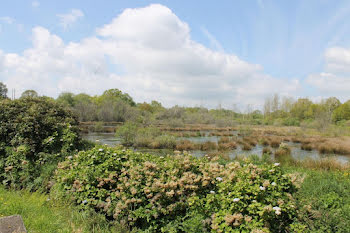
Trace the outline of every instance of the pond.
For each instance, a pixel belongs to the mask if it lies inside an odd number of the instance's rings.
[[[320,154],[317,150],[307,151],[300,149],[300,143],[286,142],[291,148],[291,155],[294,159],[301,160],[308,158],[312,159],[317,160],[328,157],[335,157],[340,163],[345,163],[350,161],[350,157],[348,156],[328,154]],[[82,134],[82,137],[90,141],[111,146],[120,145],[121,143],[120,139],[116,138],[114,133],[90,133],[86,134]],[[254,154],[260,156],[261,156],[264,147],[260,145],[256,145],[256,146],[251,148],[253,149],[249,151],[244,151],[238,146],[237,149],[225,152],[230,158],[234,158],[239,155],[246,155],[246,156]],[[220,140],[220,136],[210,136],[207,133],[206,136],[198,137],[188,137],[178,138],[178,140],[187,140],[191,141],[195,143],[202,143],[207,141],[216,142],[216,143]],[[138,151],[150,152],[162,155],[172,153],[172,150],[166,149],[138,149]],[[206,155],[209,152],[205,151],[199,151],[197,150],[189,152],[194,156],[199,157]]]

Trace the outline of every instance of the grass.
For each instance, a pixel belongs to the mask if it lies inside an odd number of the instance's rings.
[[[350,222],[350,196],[348,195],[350,191],[350,181],[349,170],[345,171],[329,171],[291,167],[287,167],[287,170],[292,173],[298,172],[306,175],[300,189],[295,197],[297,200],[299,205],[302,209],[299,214],[300,222],[304,224],[309,231],[303,231],[306,232],[350,232],[349,224]]]
[[[116,232],[129,232],[120,226],[113,225],[106,220],[103,216],[95,213],[78,211],[76,208],[68,204],[53,200],[50,200],[48,195],[43,194],[36,192],[30,192],[23,190],[19,191],[9,190],[0,185],[0,217],[15,215],[21,215],[24,221],[25,226],[28,232],[37,233],[50,233],[54,232],[65,233],[73,233]]]

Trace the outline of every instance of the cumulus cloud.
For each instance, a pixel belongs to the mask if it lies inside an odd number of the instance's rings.
[[[58,14],[57,16],[60,20],[60,25],[65,29],[69,28],[70,27],[78,20],[83,17],[84,17],[84,13],[81,10],[77,9],[72,9],[69,13],[65,14]]]
[[[84,92],[91,94],[98,94],[108,88],[118,88],[128,93],[138,101],[149,101],[155,98],[168,106],[176,104],[185,105],[205,104],[210,107],[215,107],[220,101],[225,107],[234,104],[253,104],[257,106],[262,104],[266,96],[272,93],[279,93],[283,95],[291,95],[296,93],[300,87],[299,80],[278,79],[265,74],[261,65],[245,62],[235,55],[213,50],[191,39],[189,26],[178,18],[169,8],[158,4],[154,4],[144,8],[127,9],[109,23],[96,29],[96,36],[85,38],[78,42],[64,43],[60,37],[51,33],[47,29],[40,27],[33,28],[33,47],[24,51],[23,54],[0,54],[0,71],[7,78],[6,83],[13,88],[21,90],[30,89],[35,89],[44,94],[54,96],[63,91]],[[4,67],[1,69],[1,60]]]
[[[346,100],[350,98],[349,90],[350,84],[350,49],[343,48],[339,47],[333,47],[335,48],[330,48],[325,51],[325,71],[317,74],[313,74],[308,76],[306,80],[308,84],[315,88],[316,90],[329,96],[335,96],[339,97],[343,100]]]

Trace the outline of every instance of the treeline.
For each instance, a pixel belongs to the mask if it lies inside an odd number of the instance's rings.
[[[150,103],[135,103],[129,95],[117,89],[112,89],[105,91],[101,96],[90,96],[86,94],[81,94],[75,95],[71,93],[63,93],[55,100],[69,107],[79,116],[80,121],[102,121],[106,122],[113,121],[123,122],[128,121],[133,121],[145,124],[166,124],[176,127],[180,127],[186,124],[214,124],[220,127],[241,124],[267,125],[288,126],[296,126],[305,125],[317,128],[325,128],[332,123],[340,125],[349,125],[350,117],[350,100],[342,103],[335,97],[328,98],[316,103],[307,98],[302,98],[296,99],[285,97],[281,98],[277,95],[267,98],[264,105],[263,110],[249,110],[243,113],[236,112],[232,110],[220,108],[214,109],[209,109],[202,107],[184,107],[176,106],[169,108],[163,107],[161,103],[154,101]]]
[[[276,94],[266,99],[262,110],[254,110],[250,108],[244,112],[239,112],[223,108],[209,109],[202,107],[186,107],[176,106],[169,108],[165,108],[157,101],[151,101],[151,103],[136,103],[131,96],[117,89],[110,89],[105,91],[102,95],[92,96],[83,93],[79,94],[75,94],[67,92],[61,93],[55,101],[60,104],[70,109],[78,116],[79,120],[85,122],[90,121],[94,122],[98,121],[103,122],[122,122],[131,121],[147,125],[150,124],[165,124],[175,127],[180,127],[186,124],[214,124],[219,127],[243,124],[289,126],[296,126],[305,125],[317,128],[324,128],[331,124],[346,125],[350,125],[350,100],[342,103],[335,97],[328,98],[316,103],[307,98],[294,99],[289,97],[285,97],[281,98]],[[39,95],[33,90],[27,90],[22,94],[21,98],[35,98]],[[0,82],[0,98],[7,98],[7,89],[5,85]]]
[[[334,123],[341,125],[349,125],[350,115],[350,99],[344,103],[341,103],[340,100],[335,97],[324,99],[317,103],[312,102],[309,98],[300,98],[296,100],[290,97],[286,97],[280,98],[276,93],[275,95],[265,100],[263,112],[265,124],[286,125],[299,125],[301,124],[313,126],[319,128],[327,127],[329,124]]]

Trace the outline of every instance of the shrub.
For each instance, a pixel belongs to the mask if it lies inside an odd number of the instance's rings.
[[[289,177],[284,175],[277,164],[273,165],[267,164],[256,166],[247,161],[243,163],[233,162],[223,165],[216,162],[210,162],[206,159],[197,159],[188,155],[182,155],[162,157],[139,153],[128,150],[100,146],[88,151],[79,153],[73,157],[59,164],[57,172],[57,182],[53,191],[62,196],[69,197],[84,209],[94,209],[117,221],[139,229],[143,232],[226,232],[261,230],[270,230],[276,232],[286,231],[295,218],[297,209],[291,196],[296,190]]]
[[[252,146],[251,145],[247,143],[243,143],[242,150],[243,150],[247,151],[252,150]]]
[[[163,149],[174,149],[176,146],[176,138],[173,136],[166,135],[162,135],[155,138],[154,141],[158,146],[152,148]]]
[[[158,148],[158,146],[154,146],[154,142],[156,137],[161,135],[161,131],[157,128],[151,127],[148,127],[144,128],[140,128],[136,129],[136,135],[135,139],[134,146],[139,147],[145,147],[154,148]]]
[[[36,98],[22,98],[18,100],[6,100],[0,102],[0,123],[0,180],[3,184],[18,187],[31,187],[38,183],[42,182],[45,178],[40,177],[44,169],[46,174],[50,174],[54,168],[52,165],[63,159],[67,155],[82,146],[78,130],[78,121],[72,113],[48,98],[42,97]]]
[[[177,142],[176,149],[181,151],[188,150],[192,150],[196,149],[196,145],[192,142],[188,140],[184,140]]]
[[[291,156],[291,149],[287,144],[283,143],[281,143],[279,148],[275,151],[275,157],[277,160],[282,159],[280,158],[284,156],[288,157]],[[285,159],[284,157],[283,159]]]
[[[272,154],[272,151],[270,147],[264,147],[262,153],[263,154]]]
[[[126,146],[132,146],[135,142],[135,141],[137,134],[138,127],[135,123],[127,122],[116,130],[116,137],[118,137],[121,139],[121,143]]]
[[[205,142],[200,145],[202,151],[207,151],[216,150],[218,147],[217,143],[209,141]]]
[[[281,142],[281,140],[277,138],[272,138],[270,141],[270,146],[274,148],[278,148],[280,146]]]
[[[235,149],[237,148],[237,144],[233,141],[225,143],[219,143],[218,145],[218,149],[221,150],[230,150]]]
[[[104,130],[104,123],[102,122],[95,122],[92,128],[93,130],[93,132],[103,132]]]
[[[308,143],[303,143],[302,142],[301,147],[302,150],[311,151],[313,150],[313,148],[312,144]]]

